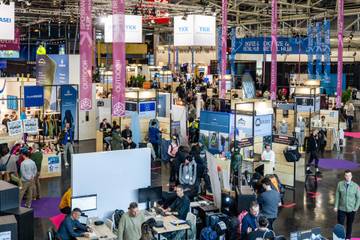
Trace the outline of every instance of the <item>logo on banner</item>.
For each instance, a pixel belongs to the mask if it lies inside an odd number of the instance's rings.
[[[181,27],[177,28],[180,30],[178,31],[184,33],[185,32],[189,32],[189,31],[188,27],[184,26],[186,27]]]
[[[81,100],[80,103],[80,108],[83,110],[91,110],[91,105],[92,107],[91,100],[92,99],[86,98],[85,98]]]
[[[210,27],[200,27],[199,30],[200,28],[200,32],[206,33],[210,33]]]
[[[4,18],[0,17],[0,22],[7,23],[11,23],[12,22],[11,18]]]
[[[137,29],[136,25],[127,25],[125,26],[127,31],[137,31]]]
[[[64,60],[62,58],[60,61],[59,67],[66,67],[65,63],[64,65]]]
[[[125,116],[125,104],[120,102],[119,102],[115,104],[114,104],[112,109],[113,111],[113,115],[116,116]]]

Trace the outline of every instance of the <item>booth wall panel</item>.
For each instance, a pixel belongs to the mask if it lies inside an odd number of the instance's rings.
[[[97,194],[97,210],[86,212],[90,217],[97,217],[102,218],[109,217],[115,209],[122,209],[126,211],[130,202],[138,202],[137,189],[147,187],[151,185],[151,153],[149,148],[143,148],[139,149],[125,150],[79,154],[74,154],[72,165],[72,182],[73,196],[80,196],[93,194]],[[143,203],[139,207],[144,208]]]

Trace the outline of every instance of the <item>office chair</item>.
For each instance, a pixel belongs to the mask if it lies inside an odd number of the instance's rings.
[[[57,236],[56,238],[57,233],[54,228],[49,228],[47,232],[47,234],[48,240],[58,240]]]

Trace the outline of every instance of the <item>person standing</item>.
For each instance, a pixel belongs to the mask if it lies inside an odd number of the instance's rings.
[[[259,215],[259,204],[256,202],[254,201],[250,203],[250,205],[249,212],[241,219],[240,228],[241,235],[241,239],[247,239],[247,238],[249,234],[257,229],[257,219]]]
[[[5,114],[3,119],[2,122],[2,126],[3,124],[6,128],[7,133],[8,132],[8,128],[7,123],[11,121],[10,117],[9,119],[9,114]]]
[[[135,202],[133,202],[129,204],[128,212],[123,215],[120,220],[118,228],[118,240],[133,240],[140,239],[141,237],[141,227],[142,225],[145,221],[145,216],[141,213],[140,212],[138,208],[138,204]]]
[[[173,135],[172,141],[168,148],[168,152],[167,152],[170,158],[170,174],[169,185],[176,182],[178,174],[177,170],[179,169],[179,165],[177,160],[176,157],[179,147],[177,142],[177,138],[174,136]]]
[[[262,182],[263,187],[265,190],[265,192],[261,193],[259,197],[258,196],[258,201],[261,210],[260,213],[268,219],[269,223],[269,229],[273,231],[273,224],[278,216],[278,207],[281,206],[281,198],[280,193],[272,189],[271,182],[272,181],[268,178],[264,178]]]
[[[356,212],[357,212],[360,206],[360,190],[358,184],[352,181],[352,173],[350,170],[346,170],[344,174],[345,180],[339,182],[337,186],[336,194],[334,211],[336,211],[338,215],[337,216],[338,223],[345,226],[345,218],[346,220],[346,239],[351,239],[352,231],[352,227]]]
[[[23,147],[20,151],[21,155],[24,159],[21,164],[20,169],[22,188],[20,191],[20,204],[24,196],[26,192],[27,193],[25,207],[30,208],[31,208],[32,199],[33,197],[33,193],[34,181],[37,174],[37,169],[36,165],[34,161],[30,159],[30,152],[28,148],[27,147]]]
[[[159,157],[159,151],[160,135],[161,133],[157,126],[156,126],[157,124],[154,120],[151,124],[151,127],[149,129],[149,140],[150,142],[153,146],[156,156],[157,157]]]
[[[312,171],[310,170],[312,162],[315,160],[315,164],[316,174],[318,175],[322,174],[321,173],[318,167],[319,161],[318,154],[317,156],[318,148],[318,139],[317,132],[318,131],[314,130],[308,139],[307,144],[307,152],[310,154],[308,163],[307,165],[306,174],[312,174]]]
[[[34,199],[40,199],[40,190],[41,192],[40,183],[40,178],[39,180],[40,175],[42,162],[43,158],[43,154],[38,144],[35,143],[33,146],[33,151],[31,154],[30,158],[35,162],[37,169],[37,173],[34,180],[35,185],[34,190]]]
[[[352,131],[352,125],[355,114],[355,108],[351,101],[348,101],[345,107],[346,113],[346,117],[348,126],[348,130],[351,131]]]
[[[70,127],[70,123],[66,123],[65,128],[63,134],[62,143],[64,150],[64,157],[65,167],[67,167],[69,166],[68,157],[68,153],[70,156],[70,161],[72,161],[72,156],[74,152],[73,147],[74,135],[73,131]]]
[[[261,160],[263,161],[267,161],[270,163],[266,164],[265,163],[264,175],[269,174],[273,174],[273,173],[275,169],[275,153],[271,148],[270,144],[266,144],[265,146],[265,150],[263,152],[261,156]]]

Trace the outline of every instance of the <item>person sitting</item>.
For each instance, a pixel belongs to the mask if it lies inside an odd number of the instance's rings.
[[[259,214],[259,209],[260,211],[259,205],[257,202],[253,201],[254,202],[251,202],[249,211],[243,218],[240,224],[241,228],[240,230],[241,232],[241,239],[247,239],[248,235],[252,232],[256,230],[257,226],[257,218]]]
[[[106,118],[104,118],[102,122],[100,124],[100,131],[104,132],[103,133],[104,138],[103,139],[106,144],[106,149],[109,150],[109,147],[110,149],[112,139],[111,134],[111,128],[112,130],[110,123],[108,123]]]
[[[123,142],[124,148],[125,149],[135,149],[137,147],[136,143],[135,143],[131,140],[133,139],[129,137],[126,139],[127,140]]]
[[[124,214],[123,215],[120,220],[118,228],[118,240],[136,240],[141,238],[141,227],[142,225],[145,221],[145,216],[141,213],[140,212],[138,208],[138,204],[135,202],[133,202],[129,204],[128,212]]]
[[[120,128],[117,124],[112,132],[111,151],[112,150],[122,150],[124,147],[123,140],[121,136]]]
[[[78,208],[76,208],[72,210],[71,214],[67,216],[60,226],[59,230],[58,231],[58,237],[62,240],[71,240],[75,238],[82,237],[90,237],[89,233],[92,230],[88,227],[83,225],[79,222],[79,219],[81,215],[81,210]]]
[[[67,190],[63,195],[60,202],[59,207],[60,212],[67,215],[71,213],[71,201],[72,193],[72,189],[71,187],[67,189]]]
[[[111,129],[111,127],[110,123],[108,123],[106,118],[104,118],[102,122],[101,122],[99,127],[100,131],[104,131],[104,132],[108,130],[106,129]]]
[[[129,125],[127,124],[126,123],[125,128],[126,129],[122,130],[121,135],[123,139],[132,138],[132,131],[130,129]]]
[[[248,239],[249,240],[256,240],[258,239],[271,240],[275,238],[275,235],[273,231],[269,229],[268,230],[269,222],[266,217],[262,216],[260,216],[258,220],[258,228],[254,231],[249,234]]]
[[[174,202],[166,209],[163,210],[167,213],[172,213],[173,215],[177,215],[178,218],[182,220],[186,220],[187,214],[189,213],[190,209],[190,201],[188,197],[184,194],[184,188],[182,185],[178,185],[176,188],[176,194],[177,196]]]

